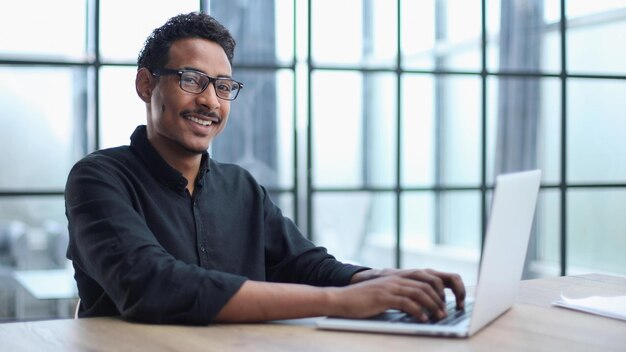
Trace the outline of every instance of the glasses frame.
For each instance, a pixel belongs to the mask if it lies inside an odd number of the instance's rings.
[[[212,77],[202,72],[196,71],[197,70],[181,69],[158,68],[154,69],[149,70],[153,76],[157,77],[169,75],[179,75],[179,85],[182,90],[189,93],[196,94],[200,94],[204,92],[209,85],[213,84],[214,90],[217,97],[224,100],[231,101],[235,100],[244,86],[243,83],[230,78],[222,77]],[[207,78],[209,82],[198,92],[188,90],[183,87],[182,76],[186,72],[191,72]],[[224,94],[220,92],[219,93],[215,83],[221,80],[229,81],[235,83],[239,86],[233,98],[226,98],[219,95]]]

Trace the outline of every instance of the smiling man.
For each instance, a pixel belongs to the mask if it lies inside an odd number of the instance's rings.
[[[439,318],[444,317],[444,289],[449,288],[455,293],[458,308],[463,306],[465,290],[459,275],[428,270],[371,269],[342,263],[306,239],[292,221],[285,217],[266,192],[247,171],[235,165],[216,162],[206,153],[210,143],[226,127],[232,102],[242,90],[243,84],[233,79],[232,65],[235,43],[227,30],[213,18],[205,14],[192,13],[175,16],[151,34],[139,56],[135,85],[137,94],[146,105],[147,125],[138,127],[132,135],[130,145],[97,151],[78,162],[71,170],[66,187],[66,213],[69,225],[70,241],[67,254],[73,263],[80,298],[79,317],[120,315],[128,319],[153,323],[207,324],[217,321],[258,321],[326,315],[350,317],[367,317],[394,307],[427,321],[426,311]]]

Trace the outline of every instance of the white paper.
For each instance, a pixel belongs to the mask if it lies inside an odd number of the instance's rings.
[[[626,321],[626,296],[617,296],[611,297],[593,296],[585,298],[575,299],[569,298],[561,295],[561,299],[556,301],[552,302],[553,305],[599,315],[612,318]]]

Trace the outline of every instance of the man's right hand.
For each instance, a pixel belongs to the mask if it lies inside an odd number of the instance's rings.
[[[445,303],[440,294],[438,288],[428,283],[396,275],[391,275],[360,282],[346,287],[334,288],[331,294],[331,310],[337,310],[328,315],[345,317],[364,318],[381,313],[388,309],[397,309],[414,316],[422,321],[426,321],[430,318],[424,310],[431,312],[438,320],[446,317]]]

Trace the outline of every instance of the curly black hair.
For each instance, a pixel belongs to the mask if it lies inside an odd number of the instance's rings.
[[[215,42],[223,48],[231,65],[234,54],[235,41],[228,30],[214,18],[206,14],[197,12],[192,12],[187,14],[180,14],[171,18],[163,25],[155,29],[147,38],[137,60],[138,68],[146,68],[151,69],[164,67],[167,63],[169,59],[169,50],[171,46],[176,40],[188,38],[202,38]]]

